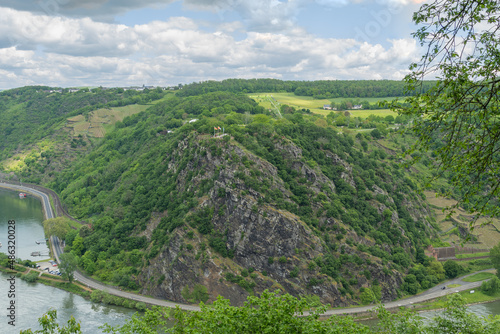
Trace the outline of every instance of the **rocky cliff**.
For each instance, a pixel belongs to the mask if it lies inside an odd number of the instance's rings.
[[[336,192],[336,184],[317,167],[305,162],[300,148],[290,141],[277,136],[273,138],[274,154],[280,154],[289,168],[307,187],[307,199],[321,198],[313,203],[312,210],[318,218],[309,224],[300,219],[300,204],[290,187],[280,176],[280,172],[276,166],[250,152],[233,140],[191,136],[180,142],[175,151],[164,159],[165,175],[177,174],[176,188],[178,192],[195,192],[210,184],[207,194],[199,199],[199,205],[185,218],[185,224],[173,230],[168,241],[137,277],[144,293],[177,301],[188,302],[190,293],[198,286],[206,286],[209,300],[214,300],[219,295],[229,298],[236,305],[241,304],[251,292],[258,294],[265,289],[281,289],[297,296],[317,295],[322,302],[338,307],[357,303],[357,291],[364,287],[380,286],[383,302],[397,297],[397,289],[403,282],[401,273],[394,269],[392,263],[366,252],[370,246],[375,246],[375,240],[367,235],[361,236],[340,219],[331,218],[322,212],[325,205]],[[338,166],[338,177],[354,188],[356,184],[351,165],[332,152],[325,152],[332,165]],[[390,214],[389,221],[405,240],[403,247],[410,251],[411,245],[400,225],[397,210]],[[369,203],[380,214],[380,224],[388,207],[373,198]],[[169,212],[161,212],[151,219],[147,231],[152,231]],[[372,194],[386,197],[386,202],[395,203],[388,193],[374,184]],[[423,216],[427,212],[420,205],[417,211]],[[188,152],[190,157],[188,163],[181,163]],[[150,241],[151,233],[143,233]],[[383,249],[391,250],[385,245],[381,245]]]

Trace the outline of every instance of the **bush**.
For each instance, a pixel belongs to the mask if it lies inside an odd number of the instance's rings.
[[[181,292],[182,297],[192,303],[197,303],[201,302],[206,303],[206,302],[209,298],[209,296],[208,291],[206,287],[200,284],[196,284],[193,289],[193,291],[190,291],[189,287],[185,286]]]
[[[135,308],[140,311],[142,311],[142,312],[146,310],[146,304],[143,302],[138,302],[135,304]]]
[[[496,294],[500,289],[500,279],[495,276],[488,281],[484,281],[481,286],[480,289],[484,294],[491,296]]]
[[[108,293],[104,292],[103,298],[102,299],[102,303],[109,305],[112,305],[114,301],[114,296]]]
[[[374,294],[370,288],[361,288],[360,292],[360,299],[362,303],[362,304],[366,305],[376,301],[376,298]]]
[[[34,271],[31,272],[25,275],[21,276],[21,279],[27,282],[32,283],[36,281],[37,281],[39,273]]]
[[[444,264],[443,266],[447,278],[454,278],[458,276],[463,270],[462,266],[456,262],[451,260],[447,260]]]
[[[104,292],[100,290],[95,290],[91,292],[90,298],[92,302],[100,303],[102,301]]]

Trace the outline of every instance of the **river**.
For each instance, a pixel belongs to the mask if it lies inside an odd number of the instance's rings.
[[[485,318],[487,318],[491,315],[500,315],[500,301],[495,301],[490,303],[478,304],[472,305],[468,307],[468,311]],[[426,323],[443,312],[440,309],[435,311],[428,311],[419,313],[418,315],[423,318],[423,322]],[[375,327],[379,321],[376,319],[371,319],[369,320],[362,320],[358,322],[371,327]]]
[[[103,333],[98,327],[105,323],[112,325],[123,324],[135,311],[126,308],[97,304],[78,296],[65,291],[38,283],[28,283],[18,278],[15,281],[15,298],[9,298],[8,293],[10,286],[7,274],[0,273],[0,333],[15,333],[30,328],[34,330],[41,329],[36,320],[51,308],[56,309],[58,314],[58,323],[63,324],[73,315],[81,324],[83,333]],[[16,257],[38,261],[49,257],[30,257],[31,252],[38,251],[48,254],[48,248],[44,242],[38,245],[34,242],[44,239],[44,234],[42,224],[43,216],[41,203],[38,199],[30,196],[20,199],[17,192],[7,191],[0,188],[0,241],[2,245],[0,252],[7,252],[7,230],[8,220],[15,219]],[[7,309],[11,300],[15,300],[15,327],[8,324]]]

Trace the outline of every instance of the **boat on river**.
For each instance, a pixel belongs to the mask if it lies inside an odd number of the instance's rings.
[[[23,192],[19,193],[19,198],[26,198],[27,196],[27,194],[25,193],[21,193]]]

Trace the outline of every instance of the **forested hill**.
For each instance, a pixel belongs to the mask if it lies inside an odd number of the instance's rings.
[[[303,96],[310,96],[317,99],[340,98],[394,97],[405,96],[409,93],[405,89],[405,84],[401,81],[379,80],[333,80],[311,81],[283,81],[275,79],[228,79],[221,81],[207,81],[185,85],[178,95],[181,96],[192,96],[210,92],[225,91],[236,93],[287,92],[292,92],[296,95]],[[422,90],[426,91],[436,82],[428,81],[423,83]]]
[[[434,233],[423,197],[417,192],[416,177],[400,167],[392,153],[376,145],[370,132],[361,132],[356,135],[340,134],[320,116],[289,108],[283,108],[283,118],[276,119],[254,101],[245,96],[226,92],[215,92],[188,97],[171,96],[143,112],[124,119],[87,155],[56,175],[49,186],[58,192],[72,215],[91,224],[77,233],[70,231],[66,237],[67,248],[79,256],[81,268],[97,279],[149,294],[183,302],[215,299],[218,294],[231,298],[235,304],[242,303],[248,294],[259,293],[268,288],[280,288],[298,296],[317,296],[321,302],[338,305],[357,303],[364,292],[372,292],[381,300],[391,300],[404,293],[414,293],[444,278],[442,270],[424,257],[423,250]],[[419,280],[404,280],[409,271]]]
[[[69,93],[37,92],[25,87],[27,96],[6,90],[4,104],[13,115],[18,107],[20,114],[39,109],[39,123],[24,121],[25,129],[50,129],[56,133],[66,133],[67,142],[61,151],[28,156],[18,174],[24,181],[41,182],[59,193],[64,204],[73,216],[88,223],[78,231],[69,229],[62,236],[68,246],[66,250],[78,255],[80,268],[98,280],[143,293],[182,302],[211,301],[221,294],[240,305],[249,294],[259,294],[266,289],[280,288],[297,296],[337,306],[354,304],[372,297],[385,301],[432,286],[444,278],[443,266],[425,257],[423,250],[436,235],[424,197],[418,190],[418,176],[401,167],[395,151],[377,143],[376,138],[390,141],[395,148],[407,146],[406,139],[390,130],[395,118],[373,117],[368,121],[375,129],[334,127],[335,112],[326,117],[283,105],[280,118],[240,92],[219,91],[190,96],[154,91],[137,93],[96,91]],[[90,109],[106,106],[99,111],[105,114],[117,104],[126,104],[133,102],[148,103],[114,124],[106,123],[106,134],[102,138],[65,130],[69,123],[93,117],[103,118]],[[54,135],[38,134],[19,139],[18,148],[26,141],[38,148],[54,139]],[[44,112],[43,104],[53,107]],[[74,100],[74,106],[63,109]],[[28,111],[24,104],[35,107]]]
[[[161,90],[148,90],[140,91],[117,89],[104,89],[100,88],[90,89],[82,89],[72,93],[67,89],[56,88],[41,86],[32,86],[3,91],[0,92],[0,134],[2,138],[0,142],[0,161],[10,157],[15,153],[30,144],[34,144],[57,134],[61,127],[68,117],[79,115],[86,115],[93,110],[140,103],[148,103],[161,98],[165,93]]]

